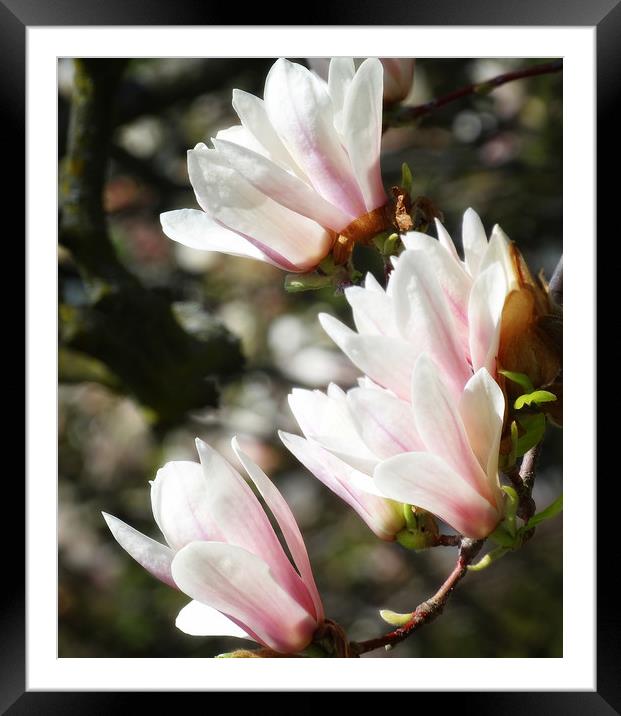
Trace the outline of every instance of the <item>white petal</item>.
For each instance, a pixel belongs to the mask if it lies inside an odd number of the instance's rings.
[[[265,87],[265,104],[270,121],[297,164],[301,167],[316,190],[327,200],[351,216],[352,220],[366,213],[366,208],[350,163],[334,125],[332,103],[326,86],[308,70],[300,65],[280,58],[269,71]]]
[[[426,351],[440,367],[455,395],[460,395],[463,387],[471,374],[465,347],[456,329],[454,320],[444,293],[434,272],[434,266],[423,251],[406,251],[401,256],[397,267],[391,277],[391,281],[396,322],[403,336],[412,346],[411,353],[416,355]]]
[[[242,451],[236,438],[233,438],[232,445],[235,453],[251,478],[277,521],[294,562],[311,596],[315,610],[315,616],[318,622],[322,621],[324,617],[323,606],[315,582],[306,547],[301,533],[294,516],[279,490],[261,469]]]
[[[104,518],[115,539],[141,566],[158,579],[172,587],[177,587],[171,575],[171,564],[174,554],[170,548],[144,535],[112,515],[102,512]]]
[[[350,217],[322,198],[314,189],[294,175],[286,171],[273,162],[248,149],[232,143],[215,139],[214,145],[218,151],[234,169],[256,188],[283,206],[337,232],[345,228],[350,221]]]
[[[499,514],[496,509],[453,470],[437,454],[413,452],[395,456],[379,464],[375,470],[374,479],[383,492],[395,500],[420,507],[429,511],[441,518],[461,533],[471,538],[481,538],[487,536],[495,527],[499,520]]]
[[[428,451],[442,457],[444,461],[474,489],[488,499],[493,499],[489,488],[486,474],[479,464],[470,446],[467,434],[458,410],[458,403],[443,383],[436,367],[426,354],[422,354],[415,366],[412,384],[412,403],[417,430]]]
[[[303,649],[310,641],[317,624],[310,614],[276,581],[268,565],[257,556],[239,547],[213,542],[195,542],[188,545],[175,556],[172,566],[173,576],[180,589],[194,599],[229,615],[250,628],[262,643],[279,652],[292,653]]]
[[[310,472],[356,511],[379,538],[390,541],[403,526],[403,516],[399,512],[395,503],[382,497],[378,497],[358,485],[371,478],[359,472],[326,450],[317,443],[299,436],[279,431],[279,435],[283,443]]]
[[[498,352],[502,313],[507,293],[507,285],[503,267],[498,263],[494,263],[480,273],[475,281],[470,295],[468,311],[470,330],[470,352],[473,370],[477,371],[480,367],[485,367],[492,375],[496,375],[496,360]]]
[[[277,265],[255,246],[238,234],[224,227],[216,222],[207,214],[203,211],[188,209],[183,209],[163,213],[159,216],[163,231],[170,238],[182,244],[194,249],[219,252],[261,260]]]
[[[381,288],[377,290],[367,276],[365,287],[356,286],[348,287],[345,291],[346,298],[351,307],[355,325],[359,334],[397,336],[398,332],[391,300]]]
[[[357,367],[375,382],[391,390],[400,398],[408,400],[410,396],[411,377],[416,355],[411,345],[403,339],[379,336],[358,335],[331,315],[321,313],[318,317],[324,330]]]
[[[466,386],[459,406],[459,410],[467,433],[470,445],[481,466],[487,475],[490,486],[497,496],[497,504],[501,504],[502,500],[498,486],[498,461],[500,444],[505,408],[505,399],[501,389],[486,369],[482,368],[472,377]]]
[[[347,397],[351,413],[364,442],[379,459],[384,459],[399,453],[425,449],[417,433],[411,405],[387,392],[374,389],[355,388],[349,391]]]
[[[355,66],[352,58],[342,57],[335,57],[330,61],[328,75],[328,87],[334,110],[334,123],[337,130],[341,135],[343,132],[343,112],[347,90],[350,85],[355,73]]]
[[[233,89],[232,105],[238,115],[243,126],[264,150],[267,156],[284,167],[291,170],[302,179],[306,179],[304,173],[291,156],[272,125],[268,117],[264,101],[257,97],[242,90]]]
[[[368,58],[359,67],[347,91],[343,114],[343,130],[345,142],[353,170],[361,189],[367,211],[383,206],[387,201],[382,181],[380,165],[380,152],[382,131],[383,83],[383,68],[378,58]]]
[[[469,208],[464,214],[462,228],[462,236],[464,251],[464,256],[466,267],[470,275],[474,278],[478,273],[481,262],[487,248],[487,237],[483,225],[479,216],[473,209]]]
[[[436,217],[435,223],[439,242],[460,265],[462,263],[460,259],[454,243],[450,235],[440,221]]]
[[[255,188],[230,166],[216,150],[196,149],[188,152],[188,172],[198,200],[204,210],[227,227],[245,236],[275,262],[290,271],[304,271],[315,267],[327,254],[333,241],[333,236],[318,224],[280,205]]]
[[[191,636],[227,636],[248,639],[252,639],[245,631],[225,615],[217,610],[194,600],[180,610],[175,623],[178,629]]]

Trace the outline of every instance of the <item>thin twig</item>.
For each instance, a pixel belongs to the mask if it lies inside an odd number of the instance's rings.
[[[499,75],[489,80],[468,85],[426,103],[412,107],[398,107],[394,111],[386,113],[384,122],[386,127],[392,127],[408,125],[420,118],[454,101],[473,94],[485,94],[506,83],[520,79],[554,73],[562,71],[563,64],[561,59],[547,63],[529,67]]]
[[[429,599],[417,606],[408,622],[404,625],[380,637],[360,642],[353,642],[350,646],[350,651],[356,656],[363,654],[381,647],[392,647],[404,640],[419,628],[435,619],[443,611],[444,607],[455,587],[467,572],[467,568],[482,547],[484,540],[474,540],[463,538],[461,544],[459,555],[454,569],[436,593]]]

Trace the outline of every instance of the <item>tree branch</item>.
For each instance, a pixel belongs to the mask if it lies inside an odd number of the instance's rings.
[[[500,86],[512,81],[525,78],[554,73],[562,71],[563,64],[561,59],[556,61],[530,67],[502,74],[484,82],[470,84],[431,101],[414,107],[400,106],[386,112],[384,123],[386,127],[394,127],[405,126],[413,123],[420,118],[446,105],[464,97],[475,94],[486,94]]]
[[[474,540],[463,538],[455,567],[437,592],[429,599],[417,606],[408,622],[404,625],[380,637],[360,642],[354,642],[350,644],[350,650],[355,657],[381,647],[392,647],[401,642],[422,626],[432,621],[441,614],[449,598],[456,586],[467,573],[467,568],[482,547],[484,540]]]
[[[217,404],[217,381],[238,373],[243,361],[238,341],[215,321],[199,336],[188,334],[177,321],[169,303],[161,295],[146,288],[120,263],[109,237],[102,203],[117,87],[125,65],[123,60],[76,59],[75,87],[72,101],[67,154],[61,171],[60,194],[61,206],[60,243],[69,249],[83,279],[85,298],[78,303],[69,300],[61,305],[61,339],[65,347],[97,360],[111,372],[110,381],[118,379],[119,384],[153,412],[155,420],[160,426],[177,422],[190,410]]]

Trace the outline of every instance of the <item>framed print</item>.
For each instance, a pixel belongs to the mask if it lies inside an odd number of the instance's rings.
[[[595,146],[613,148],[611,113],[621,62],[617,45],[621,12],[615,1],[572,9],[556,3],[450,9],[443,1],[433,8],[331,9],[290,26],[248,10],[247,25],[231,25],[228,10],[153,3],[149,8],[5,2],[0,6],[6,74],[2,82],[12,171],[22,166],[21,137],[26,143],[27,439],[25,580],[7,583],[1,704],[10,712],[118,709],[116,691],[384,691],[431,692],[448,704],[465,698],[482,711],[610,713],[619,708],[613,588],[608,582],[613,501],[595,488],[595,231],[611,208],[613,150],[598,152],[596,205]],[[22,206],[19,170],[7,206]]]

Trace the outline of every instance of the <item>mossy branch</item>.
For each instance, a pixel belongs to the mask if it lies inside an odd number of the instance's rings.
[[[244,363],[238,340],[214,320],[200,336],[188,334],[177,320],[168,301],[163,296],[146,288],[120,263],[109,237],[102,201],[114,115],[116,93],[126,60],[112,60],[76,59],[75,85],[72,100],[67,151],[61,171],[60,190],[61,216],[59,236],[61,244],[68,248],[84,282],[86,301],[77,305],[61,305],[61,341],[64,347],[94,359],[107,368],[107,385],[115,377],[121,387],[152,411],[157,424],[166,425],[179,421],[188,411],[217,404],[217,383],[238,373]]]

